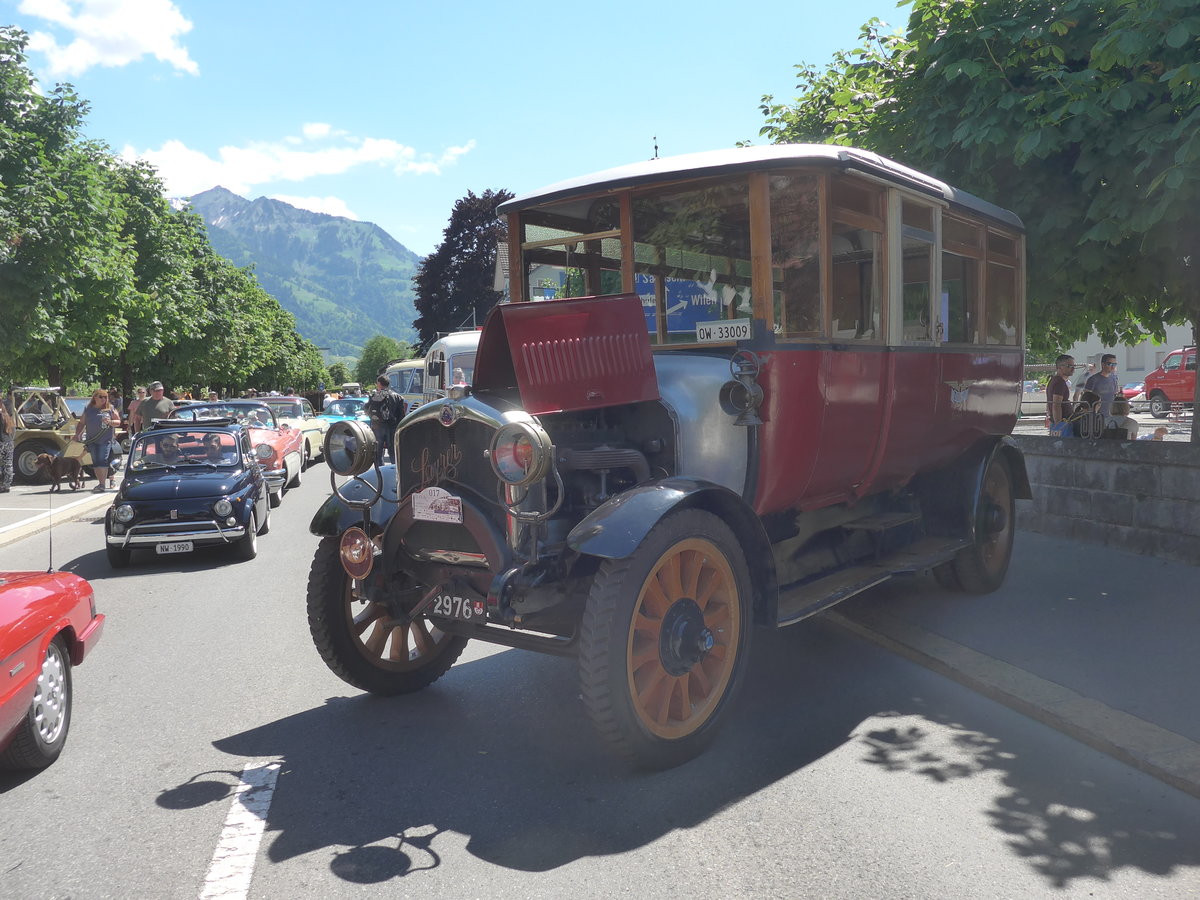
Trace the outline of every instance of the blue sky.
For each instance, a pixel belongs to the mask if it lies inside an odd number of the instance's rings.
[[[661,156],[733,146],[737,140],[758,139],[760,96],[793,97],[795,63],[825,64],[836,50],[855,47],[860,26],[872,17],[903,27],[907,11],[890,0],[847,0],[829,5],[781,0],[569,3],[517,2],[412,3],[402,0],[0,0],[4,21],[31,33],[28,61],[43,86],[69,81],[92,106],[84,132],[124,155],[146,158],[157,166],[171,195],[189,195],[220,184],[248,198],[277,197],[299,206],[377,223],[415,253],[426,255],[439,243],[453,203],[468,192],[505,188],[519,194],[556,181],[651,157],[656,138]]]

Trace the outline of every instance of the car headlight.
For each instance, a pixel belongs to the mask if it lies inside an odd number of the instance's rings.
[[[548,436],[537,424],[531,422],[507,423],[497,431],[492,441],[489,456],[494,471],[501,480],[513,486],[522,486],[544,478],[549,470],[553,450],[553,446]]]
[[[113,515],[116,520],[123,523],[129,523],[134,517],[135,513],[133,507],[127,504],[123,504],[115,508]]]
[[[273,449],[267,444],[260,444],[254,449],[259,460],[264,462],[271,459],[273,455]]]
[[[232,513],[233,507],[229,500],[224,497],[214,503],[213,508],[214,513],[219,517],[227,517]]]
[[[346,420],[332,424],[324,439],[324,455],[330,468],[339,476],[347,477],[361,474],[374,466],[376,450],[376,439],[369,426],[359,420]]]

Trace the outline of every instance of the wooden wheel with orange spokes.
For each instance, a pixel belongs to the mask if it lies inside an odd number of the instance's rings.
[[[714,736],[741,678],[750,634],[750,583],[742,553],[730,529],[712,514],[699,510],[686,510],[668,516],[654,528],[630,558],[603,562],[591,588],[581,631],[581,678],[585,703],[600,732],[623,753],[641,764],[656,767],[675,765],[699,753]]]
[[[352,582],[340,563],[338,537],[325,537],[319,546],[310,572],[308,592],[308,617],[314,644],[332,671],[350,684],[372,693],[390,695],[413,692],[429,685],[449,669],[464,649],[468,639],[444,633],[424,616],[405,622],[396,618],[384,603],[356,599],[351,589]]]

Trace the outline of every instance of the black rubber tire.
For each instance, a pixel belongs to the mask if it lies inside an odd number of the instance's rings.
[[[270,492],[268,495],[268,505],[270,509],[278,508],[282,502],[282,489],[278,492]]]
[[[310,571],[307,599],[309,625],[314,644],[331,671],[356,688],[378,695],[401,695],[423,689],[445,674],[463,652],[468,639],[444,633],[423,616],[407,626],[388,623],[388,611],[380,604],[355,601],[350,592],[351,580],[340,563],[339,537],[324,537],[318,546]]]
[[[42,484],[49,483],[50,479],[49,473],[36,467],[36,456],[45,453],[54,456],[59,456],[59,448],[52,443],[39,439],[29,439],[22,442],[14,448],[13,459],[13,474],[15,482],[21,484]]]
[[[306,472],[310,464],[311,448],[307,436],[304,441],[304,445],[302,455],[301,468],[301,472]]]
[[[232,551],[234,556],[239,560],[248,561],[255,559],[257,555],[257,544],[258,528],[257,511],[251,511],[251,519],[244,535],[233,544]]]
[[[259,536],[265,535],[269,532],[271,525],[271,520],[270,505],[268,502],[267,510],[262,523],[258,531]]]
[[[48,647],[39,673],[37,690],[28,710],[7,748],[0,756],[0,768],[22,770],[45,768],[56,760],[65,746],[70,724],[73,696],[70,655],[62,636],[56,636]],[[55,720],[53,727],[47,721],[47,716],[53,716]]]
[[[974,594],[992,593],[1003,583],[1011,557],[1016,528],[1013,478],[1008,463],[1002,455],[996,455],[990,462],[984,476],[977,518],[975,544],[958,552],[954,562],[954,570],[963,591]],[[990,528],[988,522],[994,507],[1002,518],[999,528]]]
[[[108,561],[111,567],[115,569],[120,569],[128,567],[130,563],[132,550],[125,548],[110,545],[106,547],[106,553]]]
[[[579,667],[583,700],[595,727],[617,752],[641,767],[660,769],[678,765],[700,754],[715,736],[731,708],[746,667],[752,630],[752,584],[741,547],[729,527],[713,514],[691,508],[673,513],[655,525],[630,557],[602,561],[590,589],[581,626]],[[714,645],[706,652],[697,652],[695,642],[680,641],[694,656],[683,660],[670,645],[671,624],[699,614],[693,621],[711,634]]]
[[[1149,411],[1152,416],[1159,419],[1166,418],[1171,408],[1171,404],[1165,394],[1160,391],[1154,391],[1149,398]]]

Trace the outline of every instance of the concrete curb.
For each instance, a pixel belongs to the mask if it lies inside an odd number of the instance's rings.
[[[111,504],[115,495],[112,490],[102,494],[84,496],[61,506],[39,510],[30,509],[30,515],[17,522],[0,528],[0,547],[4,546],[49,529],[54,525],[86,518],[96,512],[101,512]]]
[[[972,649],[881,612],[857,614],[852,618],[836,610],[824,614],[827,620],[852,633],[881,646],[1072,737],[1181,791],[1200,798],[1200,744],[1180,735]]]

